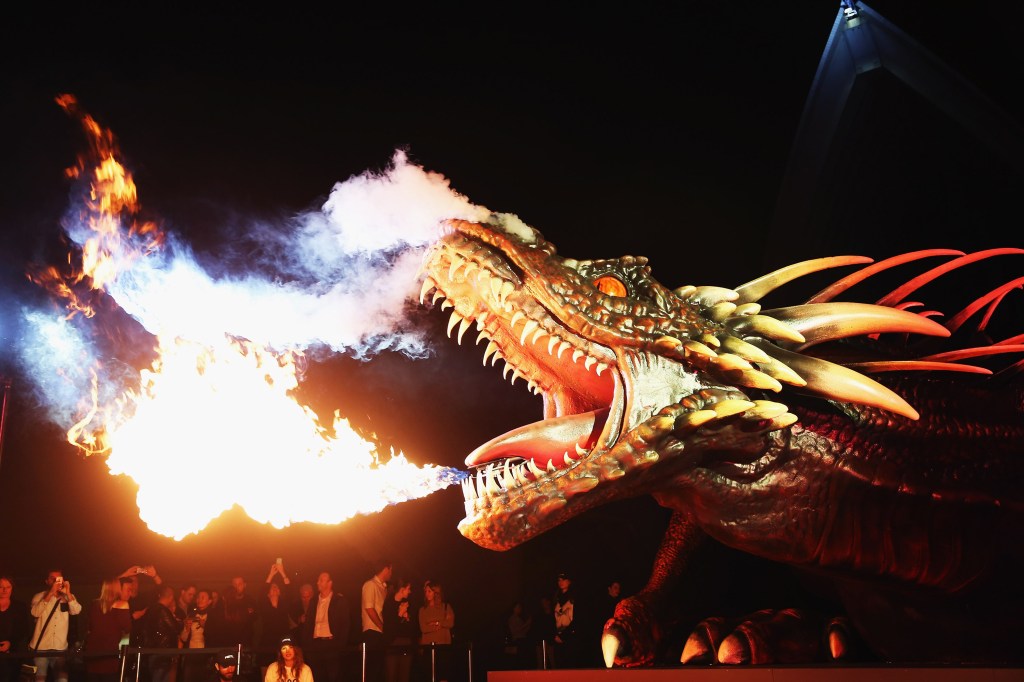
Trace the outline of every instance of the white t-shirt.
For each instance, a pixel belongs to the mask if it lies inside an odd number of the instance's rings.
[[[361,592],[361,622],[363,631],[371,630],[382,632],[381,628],[371,619],[366,610],[373,609],[381,619],[383,615],[383,608],[387,593],[387,589],[385,584],[379,577],[376,576],[364,582]]]
[[[291,667],[285,667],[285,682],[314,682],[314,678],[311,670],[308,664],[304,664],[299,675],[295,675]],[[264,682],[280,682],[278,671],[278,664],[275,660],[268,667],[265,675]]]

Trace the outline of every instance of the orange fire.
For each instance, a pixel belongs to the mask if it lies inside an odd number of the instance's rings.
[[[314,411],[293,398],[300,382],[301,350],[274,350],[228,334],[206,333],[201,341],[162,329],[152,331],[156,359],[131,382],[133,386],[111,400],[101,400],[104,368],[98,365],[92,369],[93,388],[68,435],[68,440],[88,454],[105,455],[111,475],[128,475],[138,486],[139,515],[153,531],[178,539],[199,531],[220,514],[236,505],[256,521],[280,528],[296,522],[338,523],[358,514],[374,513],[391,504],[420,497],[455,483],[459,472],[434,465],[419,467],[408,462],[401,452],[382,456],[337,413],[332,427],[323,427]],[[90,139],[92,154],[68,175],[89,179],[89,196],[79,222],[90,230],[81,242],[81,265],[65,275],[52,268],[32,278],[65,300],[70,314],[93,315],[88,293],[95,296],[160,250],[165,237],[153,222],[136,222],[139,209],[135,183],[117,157],[113,135],[79,112],[73,97],[63,96],[57,101],[80,119]],[[182,504],[181,491],[193,488],[196,470],[225,485],[211,486]],[[303,495],[282,496],[279,491],[302,489]]]

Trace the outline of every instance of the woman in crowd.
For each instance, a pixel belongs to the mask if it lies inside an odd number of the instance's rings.
[[[439,582],[428,580],[424,586],[424,604],[419,608],[418,617],[421,635],[420,644],[448,645],[452,644],[452,629],[454,625],[454,612],[450,604],[445,601],[442,586]],[[445,682],[450,679],[449,670],[450,651],[448,646],[441,646],[427,652],[428,662],[432,653],[434,656],[436,679],[440,682]]]
[[[112,578],[104,581],[101,586],[99,597],[93,601],[88,610],[87,630],[83,650],[86,655],[85,662],[88,682],[115,682],[120,678],[121,665],[118,655],[102,656],[89,655],[102,652],[110,653],[119,651],[120,645],[128,636],[132,627],[132,617],[127,598],[131,588],[124,589],[120,578]]]
[[[394,581],[393,592],[385,602],[383,614],[385,641],[390,647],[385,658],[385,682],[409,682],[414,654],[413,646],[419,639],[418,623],[411,618],[410,596],[412,591],[411,582],[397,577]]]
[[[276,659],[267,668],[264,678],[264,682],[314,682],[314,678],[310,667],[305,664],[301,647],[295,644],[290,637],[286,637],[281,640]]]
[[[275,575],[280,575],[284,586],[290,585],[290,581],[281,563],[273,563],[266,580],[266,594],[256,605],[256,640],[255,644],[257,660],[264,675],[269,665],[279,657],[278,645],[282,640],[290,635],[293,625],[289,613],[290,598],[283,595],[282,586],[275,579]]]

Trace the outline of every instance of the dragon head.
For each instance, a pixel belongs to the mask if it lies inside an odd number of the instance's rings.
[[[480,546],[500,550],[511,548],[596,505],[657,489],[657,481],[703,450],[723,449],[723,429],[729,429],[729,447],[735,456],[747,446],[750,460],[763,450],[763,439],[798,421],[785,404],[767,398],[787,387],[833,399],[877,407],[913,420],[918,414],[895,393],[857,372],[804,352],[819,341],[882,331],[899,331],[948,336],[948,330],[924,317],[887,307],[849,303],[822,303],[763,311],[756,301],[776,287],[802,275],[829,267],[872,262],[860,256],[825,258],[794,265],[737,288],[685,286],[670,291],[653,278],[646,258],[629,256],[607,260],[577,260],[560,257],[538,231],[508,214],[493,214],[486,223],[447,220],[445,233],[427,252],[421,297],[452,311],[447,332],[460,342],[475,322],[478,343],[485,342],[484,363],[505,360],[505,373],[543,397],[543,419],[492,439],[469,454],[465,464],[476,472],[463,482],[466,512],[459,531]]]

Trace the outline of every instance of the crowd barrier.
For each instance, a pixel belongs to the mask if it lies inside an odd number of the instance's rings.
[[[68,662],[69,682],[76,682],[74,671],[81,668],[83,682],[85,663],[88,659],[117,656],[120,662],[120,682],[145,682],[148,678],[145,667],[146,657],[152,655],[174,656],[174,673],[169,682],[181,682],[184,678],[183,666],[188,657],[213,656],[232,648],[230,647],[198,648],[159,648],[124,646],[120,650],[87,652],[73,649],[65,651],[30,651],[12,652],[0,658],[14,664],[32,664],[35,657],[61,657]],[[361,682],[367,682],[368,659],[372,653],[385,657],[388,653],[399,653],[411,656],[422,663],[429,674],[429,682],[438,682],[438,656],[450,652],[453,670],[462,653],[465,655],[465,668],[453,678],[473,682],[473,646],[470,642],[449,645],[433,644],[374,646],[363,644],[340,647],[336,650],[350,663],[357,657]],[[261,682],[260,667],[256,662],[256,654],[276,653],[277,649],[269,650],[248,649],[238,645],[234,649],[239,665],[236,670],[236,679]],[[33,682],[34,676],[24,671],[20,682]],[[211,664],[209,680],[214,680],[214,672]],[[352,682],[346,676],[345,682]]]

